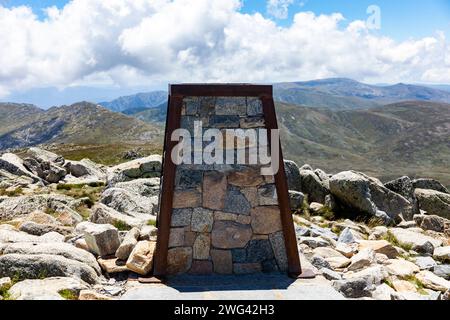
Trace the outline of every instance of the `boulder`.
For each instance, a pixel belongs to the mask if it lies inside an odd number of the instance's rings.
[[[93,290],[81,290],[79,294],[78,300],[83,301],[102,301],[113,300],[111,297],[101,294]]]
[[[26,156],[33,158],[39,161],[40,162],[48,162],[53,163],[59,166],[63,166],[65,162],[65,158],[61,156],[49,151],[36,147],[30,147],[26,152]]]
[[[414,220],[418,226],[425,230],[429,230],[438,232],[443,233],[447,231],[445,230],[450,230],[450,220],[444,218],[436,215],[414,215]]]
[[[118,273],[127,272],[129,271],[127,267],[126,266],[126,261],[120,260],[117,258],[110,259],[108,258],[102,259],[104,258],[98,258],[98,263],[103,271],[109,274],[114,274]]]
[[[55,277],[39,280],[40,279],[22,281],[12,286],[9,292],[12,299],[17,300],[64,300],[63,296],[59,293],[68,291],[77,297],[81,290],[85,290],[88,289],[88,285],[84,281],[70,277]]]
[[[374,289],[374,287],[367,278],[354,278],[342,280],[333,281],[332,284],[335,289],[342,293],[345,297],[350,298],[355,298],[370,297],[371,293]]]
[[[131,192],[125,189],[113,187],[105,190],[101,195],[100,202],[110,207],[121,213],[132,217],[146,219],[148,221],[155,212],[158,205],[158,197],[157,195],[149,197],[150,196],[142,196],[138,194]]]
[[[304,200],[305,197],[303,193],[297,191],[289,190],[289,194],[290,206],[291,210],[296,210],[302,207]]]
[[[67,161],[64,167],[70,175],[76,178],[86,177],[90,177],[95,178],[101,181],[106,181],[106,172],[103,167],[99,165],[88,159],[83,159],[80,161]]]
[[[330,281],[337,280],[342,280],[342,276],[338,273],[332,270],[325,268],[320,269],[322,276],[326,279]]]
[[[299,168],[295,162],[289,160],[285,160],[284,163],[285,170],[288,187],[289,190],[300,192],[302,191],[301,184],[300,172]]]
[[[11,153],[6,153],[0,156],[0,170],[1,170],[19,177],[24,176],[30,178],[36,183],[42,180],[36,175],[28,170],[24,165],[23,160],[16,155]]]
[[[90,221],[97,224],[110,224],[114,225],[118,223],[130,228],[135,227],[139,227],[144,225],[150,220],[146,216],[140,217],[133,217],[119,212],[114,209],[109,207],[101,203],[97,203],[92,209],[92,213],[90,217]]]
[[[385,240],[379,240],[371,241],[361,240],[358,244],[359,251],[369,248],[375,251],[375,253],[383,254],[387,256],[388,258],[392,259],[396,258],[399,254],[395,247]]]
[[[2,199],[0,199],[0,220],[11,219],[25,216],[37,210],[43,211],[50,210],[58,214],[67,213],[75,220],[82,221],[82,217],[73,209],[80,205],[80,201],[70,197],[58,194],[41,194],[37,195],[27,195]]]
[[[94,256],[90,253],[84,250],[75,247],[67,243],[16,243],[0,244],[0,255],[14,254],[29,255],[55,255],[63,257],[67,259],[77,261],[87,265],[96,271],[100,276],[100,268]]]
[[[330,246],[330,243],[322,238],[320,237],[301,237],[298,239],[300,244],[305,244],[311,248],[326,247]]]
[[[23,161],[23,165],[30,171],[37,176],[43,180],[48,183],[57,183],[63,179],[67,175],[67,171],[63,168],[51,162],[46,161],[42,161],[42,162],[35,158],[25,158]]]
[[[81,228],[78,224],[77,229],[82,228],[85,239],[90,251],[100,256],[114,255],[120,244],[119,236],[117,228],[111,225],[107,224],[96,224],[88,222],[83,222]]]
[[[324,269],[332,269],[332,267],[330,265],[322,256],[318,255],[314,255],[311,260],[311,264],[319,270]]]
[[[377,286],[375,290],[372,293],[372,298],[376,300],[385,300],[389,301],[393,299],[391,298],[392,294],[395,294],[395,290],[388,285],[384,283],[379,286]]]
[[[442,262],[450,262],[450,246],[445,246],[447,247],[439,247],[435,248],[433,255],[434,258]]]
[[[411,249],[417,252],[421,253],[432,254],[435,248],[442,246],[442,241],[420,233],[412,231],[410,229],[392,228],[389,232],[391,233],[400,244],[400,245],[405,246],[411,247]]]
[[[349,271],[355,271],[369,266],[376,262],[375,257],[375,252],[373,249],[369,248],[365,248],[359,252],[350,259],[351,263],[350,264],[347,268]]]
[[[425,189],[434,190],[439,192],[446,193],[448,194],[449,192],[439,181],[432,179],[417,179],[412,181],[412,182],[414,189]]]
[[[19,226],[19,230],[33,235],[40,236],[50,232],[56,232],[63,235],[68,235],[72,234],[74,228],[61,226],[60,225],[48,224],[39,224],[34,222],[28,221],[23,223]]]
[[[93,284],[98,282],[98,277],[96,271],[92,268],[84,263],[74,260],[68,259],[62,256],[46,254],[6,254],[1,256],[0,257],[0,277],[14,277],[18,275],[27,279],[38,279],[44,277],[74,277],[82,279],[88,283]]]
[[[161,171],[162,157],[159,155],[151,155],[151,156],[135,160],[120,164],[109,169],[107,175],[107,181],[108,185],[113,185],[118,182],[130,181],[135,179],[146,178],[159,177]]]
[[[363,238],[360,233],[351,229],[347,227],[347,228],[343,230],[339,236],[338,241],[339,243],[343,243],[350,244],[355,243],[359,240],[363,239]]]
[[[15,230],[11,225],[12,229],[0,228],[0,244],[5,243],[20,243],[24,242],[31,243],[41,243],[60,242],[64,242],[64,236],[57,233],[51,232],[41,236],[36,236],[32,235],[22,232]]]
[[[7,277],[2,277],[4,278],[0,278],[0,291],[6,290],[8,288],[12,285],[12,282],[11,278]]]
[[[415,258],[414,262],[420,269],[421,270],[430,270],[437,266],[437,265],[436,261],[432,258],[430,257],[426,257],[420,256]]]
[[[444,293],[448,290],[450,290],[450,281],[441,278],[429,271],[420,271],[416,276],[416,277],[423,285],[426,288],[439,291],[443,293]]]
[[[324,204],[326,196],[330,194],[330,192],[328,184],[328,180],[322,181],[313,171],[309,170],[300,170],[301,192],[308,196],[308,202],[316,202]]]
[[[115,254],[116,257],[122,260],[127,260],[138,241],[140,234],[140,230],[137,228],[133,228],[129,231],[128,231],[121,244],[117,250]]]
[[[450,220],[450,194],[428,189],[416,189],[415,194],[418,200],[420,209],[426,211],[430,215],[436,215]]]
[[[433,268],[433,273],[438,276],[447,280],[450,280],[450,265],[446,264],[442,265],[438,265]]]
[[[360,271],[356,272],[348,272],[344,274],[344,279],[349,279],[362,278],[367,279],[368,283],[372,285],[380,285],[386,279],[389,277],[389,274],[385,267],[381,265],[373,265],[375,266],[365,268]]]
[[[330,189],[331,193],[340,203],[346,207],[357,211],[370,217],[376,217],[387,220],[385,224],[391,220],[398,220],[401,214],[405,220],[411,220],[413,216],[412,206],[410,202],[402,196],[386,188],[379,180],[354,171],[346,171],[332,176],[329,181]]]
[[[418,203],[414,193],[415,188],[411,179],[407,176],[404,176],[386,183],[384,186],[390,190],[402,196],[410,202],[412,206],[412,214],[419,214],[420,212]]]
[[[389,274],[404,278],[411,276],[420,271],[420,268],[413,263],[406,260],[400,259],[390,259],[386,264],[386,269],[389,273]]]
[[[148,241],[139,241],[132,251],[127,261],[126,265],[128,269],[139,274],[143,275],[147,275],[151,270],[153,266],[153,257],[156,246],[156,242]]]

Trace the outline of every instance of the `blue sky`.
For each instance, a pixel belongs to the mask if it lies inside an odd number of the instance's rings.
[[[295,14],[300,11],[311,11],[317,14],[329,14],[337,12],[342,13],[348,21],[367,19],[366,9],[371,5],[376,5],[380,7],[382,16],[382,27],[380,33],[391,37],[397,40],[403,40],[411,38],[416,38],[428,36],[438,30],[446,32],[446,34],[450,34],[450,0],[292,0],[293,2],[289,7],[288,19],[273,19],[281,26],[286,26],[292,23],[292,20]],[[45,12],[41,9],[51,6],[55,6],[61,8],[70,1],[66,0],[0,0],[0,4],[2,3],[8,7],[11,7],[23,5],[30,6],[33,10],[41,19],[45,19]],[[266,2],[262,0],[243,0],[243,5],[242,12],[251,13],[259,12],[265,16],[271,18],[266,9]]]
[[[62,0],[0,0],[0,66],[0,101],[32,102],[44,107],[83,100],[109,100],[119,95],[167,88],[167,83],[186,82],[244,82],[267,83],[289,81],[300,81],[334,77],[345,77],[368,83],[397,83],[450,84],[450,0],[242,0],[242,8],[237,0],[122,0],[73,0],[72,5],[63,11],[53,10],[49,20],[43,9],[54,6],[61,10],[70,1]],[[381,21],[380,29],[369,28],[366,22],[369,16],[367,10],[372,4],[380,7]],[[25,6],[32,8],[34,16],[19,6]],[[342,15],[345,19],[340,19],[335,13]],[[288,8],[284,15],[283,4]]]

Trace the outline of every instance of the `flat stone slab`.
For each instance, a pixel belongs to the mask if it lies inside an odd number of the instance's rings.
[[[345,298],[330,285],[329,282],[320,277],[313,279],[306,279],[296,280],[280,274],[256,274],[254,275],[218,275],[204,276],[184,275],[168,278],[167,284],[142,284],[135,282],[129,282],[127,292],[120,298],[123,300],[344,300]]]

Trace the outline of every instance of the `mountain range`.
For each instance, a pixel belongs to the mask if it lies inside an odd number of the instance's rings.
[[[307,163],[324,169],[331,173],[348,169],[359,170],[386,180],[403,175],[433,177],[450,186],[450,92],[427,87],[411,85],[377,86],[363,84],[349,79],[329,79],[307,82],[281,83],[274,85],[278,121],[281,129],[285,157],[300,163]],[[162,151],[163,131],[167,108],[167,92],[159,91],[133,96],[122,97],[107,103],[94,104],[86,102],[77,103],[69,106],[55,107],[45,111],[28,104],[0,103],[0,150],[44,144],[65,156],[77,160],[86,156],[101,162],[114,162],[122,151],[139,148],[149,152]]]

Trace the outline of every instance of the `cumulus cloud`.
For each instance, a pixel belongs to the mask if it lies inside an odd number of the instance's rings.
[[[267,12],[272,16],[278,19],[286,19],[288,16],[289,11],[289,7],[292,3],[293,5],[294,0],[268,0],[267,3]]]
[[[338,76],[373,82],[450,82],[450,45],[443,32],[425,38],[397,42],[388,37],[372,33],[362,21],[354,21],[343,25],[344,18],[341,14],[319,15],[309,12],[298,12],[289,27],[280,27],[274,21],[259,14],[245,14],[240,11],[241,0],[73,0],[62,9],[47,8],[47,18],[41,21],[27,6],[9,9],[0,7],[0,96],[30,88],[55,86],[61,88],[78,85],[93,85],[130,87],[156,83],[175,82],[266,82],[303,80]]]

